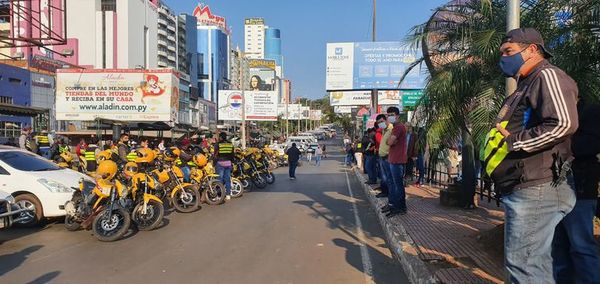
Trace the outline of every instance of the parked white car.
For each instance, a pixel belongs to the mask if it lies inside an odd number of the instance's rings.
[[[23,218],[25,218],[25,213],[29,210],[25,209],[21,209],[16,203],[15,205],[15,200],[13,196],[1,190],[0,191],[0,229],[10,228],[14,222],[19,222]]]
[[[42,219],[50,217],[59,217],[65,215],[65,203],[70,200],[74,191],[74,188],[78,188],[81,177],[88,182],[94,183],[93,178],[72,170],[60,168],[54,163],[37,155],[31,153],[17,148],[5,146],[0,146],[0,188],[14,197],[14,202],[22,208],[31,209],[24,213],[26,218],[21,218],[15,225],[26,226],[33,226],[39,223]]]

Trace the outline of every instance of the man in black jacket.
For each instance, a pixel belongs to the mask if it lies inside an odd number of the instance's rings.
[[[555,227],[575,205],[575,195],[572,182],[566,169],[572,155],[570,147],[570,138],[578,126],[576,102],[578,91],[576,84],[564,71],[546,61],[551,55],[544,46],[543,40],[539,32],[532,28],[522,28],[510,31],[502,41],[500,67],[506,76],[515,78],[518,83],[516,91],[507,97],[497,117],[495,128],[490,131],[483,153],[485,173],[490,176],[501,193],[505,211],[505,263],[510,283],[553,283],[551,247]]]
[[[295,180],[296,179],[295,174],[296,169],[298,165],[298,161],[300,160],[301,153],[299,149],[297,147],[296,143],[292,143],[292,146],[285,152],[288,156],[289,176],[291,180]]]
[[[375,139],[375,128],[369,128],[362,142],[364,151],[365,167],[366,172],[368,176],[368,181],[365,183],[373,185],[377,183],[377,174],[376,170],[377,164],[377,157],[375,154],[375,148],[376,144]]]
[[[557,283],[600,283],[600,253],[594,235],[594,223],[593,219],[597,204],[598,192],[598,185],[600,181],[600,164],[597,157],[600,153],[600,106],[589,104],[580,99],[578,106],[579,116],[579,128],[572,138],[572,143],[571,147],[575,158],[572,165],[577,198],[576,206],[556,227],[552,251],[554,276]]]

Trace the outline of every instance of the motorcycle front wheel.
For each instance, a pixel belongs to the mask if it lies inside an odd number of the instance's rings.
[[[80,229],[81,225],[80,223],[76,221],[74,216],[70,215],[67,214],[65,217],[64,224],[65,228],[69,231],[76,231]]]
[[[175,194],[172,201],[176,211],[183,213],[190,213],[195,211],[200,208],[200,194],[195,186],[185,186]]]
[[[242,183],[240,180],[236,179],[232,179],[231,184],[231,194],[233,198],[238,198],[242,196],[244,192],[244,188]]]
[[[141,231],[149,231],[157,228],[160,224],[164,216],[164,208],[163,204],[154,200],[151,200],[147,203],[145,213],[144,210],[144,203],[138,203],[134,208],[131,215],[133,220],[137,227]]]
[[[126,210],[122,208],[113,209],[112,213],[107,209],[103,209],[94,220],[92,225],[92,229],[95,236],[98,240],[105,242],[110,242],[115,241],[123,237],[127,232],[131,224],[131,219],[129,214]]]
[[[273,173],[269,172],[270,173],[263,174],[264,178],[268,184],[273,184],[275,181],[275,177]]]
[[[255,186],[260,189],[264,189],[267,185],[267,183],[265,179],[262,174],[256,174],[256,175],[252,177],[252,181]]]
[[[210,205],[219,205],[223,203],[225,199],[226,194],[226,190],[224,184],[218,180],[214,179],[208,181],[205,189],[203,193],[205,202]]]

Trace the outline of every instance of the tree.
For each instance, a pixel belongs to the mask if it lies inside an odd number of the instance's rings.
[[[471,0],[469,1],[453,1],[437,9],[427,22],[413,28],[407,42],[423,50],[423,57],[414,66],[424,61],[430,72],[429,81],[424,91],[424,96],[418,104],[415,119],[423,121],[433,150],[447,147],[462,138],[463,150],[463,174],[464,184],[474,189],[476,177],[474,161],[487,133],[491,129],[505,95],[504,79],[498,67],[499,55],[498,49],[505,34],[506,0]],[[522,27],[534,27],[540,31],[554,55],[551,62],[565,70],[579,85],[580,96],[595,101],[600,100],[600,2],[596,0],[526,0],[521,2]],[[433,152],[431,157],[437,157],[437,153]]]

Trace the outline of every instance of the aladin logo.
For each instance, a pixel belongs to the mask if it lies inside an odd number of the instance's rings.
[[[165,89],[166,89],[163,83],[159,81],[159,77],[153,74],[147,74],[145,80],[146,78],[146,84],[141,87],[142,95],[143,93],[142,99],[142,103],[144,103],[144,99],[148,96],[153,97],[159,96],[165,93]]]

